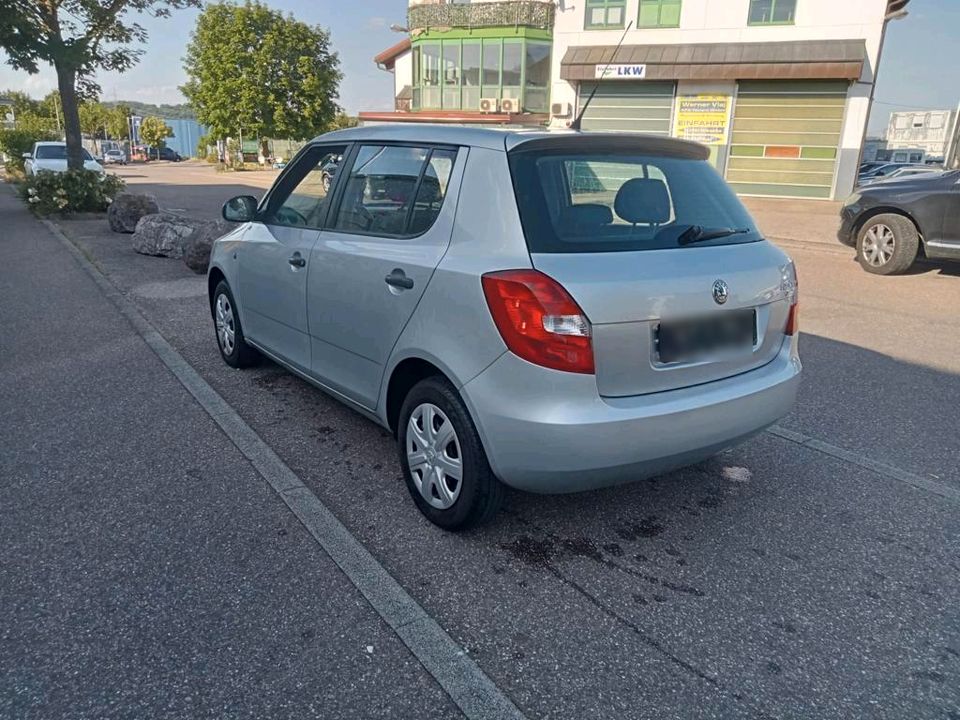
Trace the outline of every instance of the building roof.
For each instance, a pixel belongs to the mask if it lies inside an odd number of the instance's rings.
[[[866,45],[863,39],[777,42],[677,44],[669,45],[624,45],[614,55],[612,46],[575,46],[568,49],[561,62],[561,78],[568,80],[595,80],[599,67],[611,63],[617,65],[646,65],[644,80],[662,80],[829,79],[859,80],[866,60]]]
[[[374,57],[374,61],[378,67],[387,70],[393,70],[396,59],[411,48],[411,39],[407,37],[394,45],[384,50]]]

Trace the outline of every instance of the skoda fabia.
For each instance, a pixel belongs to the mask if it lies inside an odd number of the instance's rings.
[[[797,352],[797,281],[791,259],[763,238],[747,211],[708,162],[708,149],[685,141],[635,134],[491,130],[419,125],[363,127],[324,135],[311,142],[288,165],[262,200],[240,196],[224,205],[224,217],[242,224],[214,244],[209,273],[209,296],[220,352],[229,366],[245,367],[264,354],[388,429],[396,435],[403,474],[415,504],[431,521],[447,529],[463,529],[493,516],[508,486],[540,493],[572,492],[633,481],[705,459],[778,421],[794,403],[801,370]],[[339,157],[332,183],[323,170]]]

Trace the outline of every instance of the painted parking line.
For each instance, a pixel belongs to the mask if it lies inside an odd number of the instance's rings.
[[[775,425],[767,429],[768,433],[785,440],[868,470],[874,473],[950,500],[960,503],[960,490],[943,483],[903,470],[860,453],[856,453],[816,438]]]
[[[311,535],[466,716],[469,720],[525,720],[525,716],[433,618],[417,603],[265,442],[162,336],[137,309],[84,255],[52,222],[44,220],[44,224],[59,239],[175,377],[218,425],[300,521]]]

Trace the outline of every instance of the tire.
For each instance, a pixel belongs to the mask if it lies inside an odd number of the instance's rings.
[[[444,377],[436,376],[421,381],[412,388],[403,402],[398,421],[398,446],[400,462],[408,489],[419,510],[434,524],[448,531],[461,531],[488,522],[496,513],[504,500],[505,488],[492,472],[478,434],[467,409],[455,388]],[[427,436],[425,422],[432,413],[434,429],[429,435],[443,444],[448,422],[452,427],[453,435],[442,448],[436,445],[424,451],[420,448]],[[453,475],[441,476],[434,474],[437,468],[452,467],[458,459],[461,477],[457,480]],[[408,457],[408,451],[418,453],[426,459],[417,470]],[[421,489],[426,479],[429,484],[427,494],[432,498],[428,501]],[[429,465],[429,450],[433,451],[436,461]],[[419,428],[419,434],[414,433],[414,427]]]
[[[905,273],[913,265],[919,250],[919,233],[911,220],[903,215],[889,213],[875,216],[869,219],[860,230],[857,237],[857,259],[862,268],[869,273],[881,275],[893,275]]]
[[[218,346],[221,356],[226,364],[234,368],[244,368],[257,364],[261,357],[257,350],[245,342],[236,304],[229,287],[226,282],[221,280],[215,289],[211,306]],[[232,330],[232,335],[228,330]]]

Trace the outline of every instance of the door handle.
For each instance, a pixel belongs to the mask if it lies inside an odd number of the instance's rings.
[[[305,267],[306,263],[306,259],[302,257],[299,252],[295,252],[293,256],[288,259],[289,264],[294,267],[298,267],[300,268]]]
[[[390,274],[385,277],[385,281],[389,286],[405,289],[412,289],[414,286],[414,280],[406,276],[402,269],[396,268]]]

